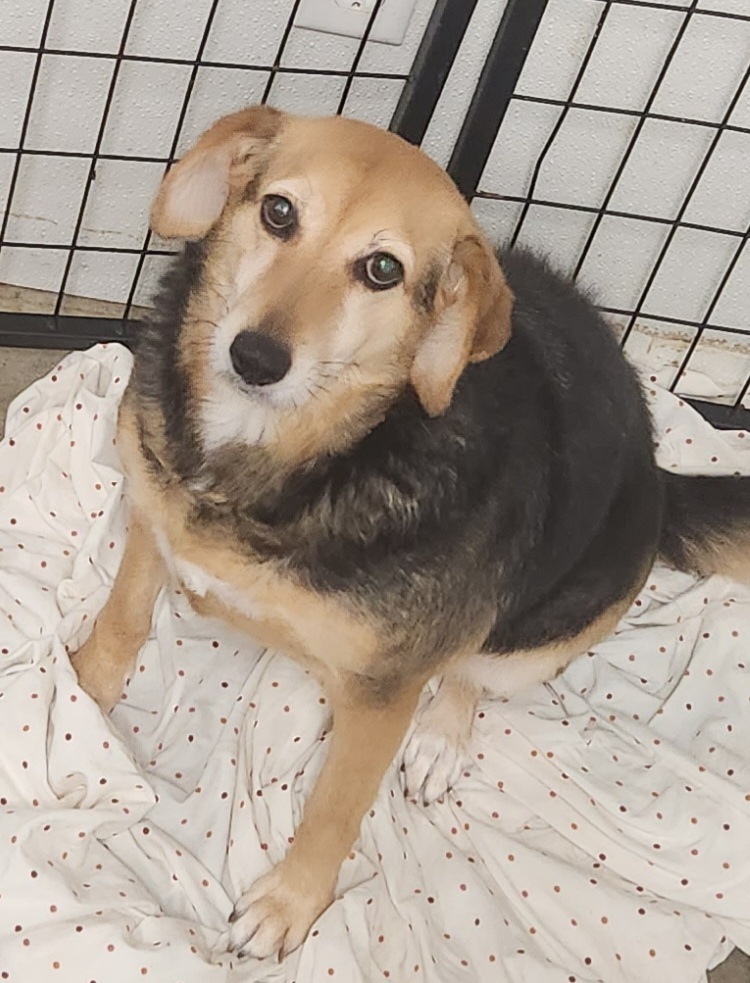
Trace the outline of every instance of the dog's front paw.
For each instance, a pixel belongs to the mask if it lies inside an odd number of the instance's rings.
[[[315,919],[328,907],[332,899],[332,893],[306,888],[283,862],[261,878],[239,899],[230,920],[228,951],[236,951],[240,958],[250,955],[263,959],[278,952],[280,959],[303,943]]]
[[[467,762],[465,744],[460,735],[444,729],[437,729],[426,723],[418,724],[407,745],[403,758],[404,770],[404,790],[407,797],[420,799],[424,804],[428,805],[444,796],[457,782]]]
[[[121,668],[104,657],[91,638],[75,653],[69,657],[78,677],[78,683],[85,692],[94,699],[104,713],[109,713],[120,699],[127,676]]]

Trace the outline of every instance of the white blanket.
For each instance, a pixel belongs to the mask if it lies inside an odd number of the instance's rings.
[[[392,767],[341,876],[339,898],[321,918],[304,946],[283,963],[229,960],[220,948],[234,898],[283,854],[325,752],[326,712],[314,683],[285,657],[266,653],[219,624],[197,618],[180,595],[161,593],[152,631],[125,699],[108,720],[78,687],[64,647],[82,642],[111,585],[123,548],[122,478],[113,440],[116,410],[131,367],[131,355],[119,346],[102,346],[65,362],[13,402],[0,458],[0,980],[25,983],[132,983],[143,978],[161,983],[393,981],[532,983],[697,981],[736,944],[750,951],[750,592],[719,577],[704,583],[664,569],[657,569],[616,635],[554,682],[508,704],[484,704],[477,718],[472,767],[446,802],[426,808],[404,799],[396,766]],[[715,432],[676,397],[652,393],[662,464],[684,471],[750,471],[750,437]]]

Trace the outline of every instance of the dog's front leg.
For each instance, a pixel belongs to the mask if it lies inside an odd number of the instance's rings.
[[[358,836],[362,817],[373,801],[383,776],[394,757],[408,728],[423,683],[412,682],[384,700],[365,696],[357,683],[328,694],[333,703],[333,728],[330,752],[304,811],[304,817],[285,859],[260,879],[240,899],[231,918],[229,950],[261,958],[279,952],[280,958],[303,942],[313,922],[331,903],[341,865]]]
[[[131,517],[124,553],[110,596],[98,617],[89,639],[71,658],[81,686],[99,705],[104,712],[109,712],[119,700],[126,679],[133,669],[138,653],[148,637],[155,600],[166,578],[164,563],[150,527],[134,512]]]

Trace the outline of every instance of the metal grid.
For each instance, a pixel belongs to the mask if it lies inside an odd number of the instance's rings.
[[[579,277],[588,257],[598,244],[603,222],[609,217],[659,225],[664,235],[634,303],[626,308],[606,306],[606,283],[600,287],[605,299],[602,310],[618,321],[626,350],[637,322],[647,320],[692,330],[692,337],[674,370],[669,389],[680,392],[688,369],[707,339],[708,330],[731,336],[750,336],[749,323],[718,323],[714,314],[747,247],[750,230],[689,221],[686,216],[724,133],[750,134],[750,127],[731,123],[741,99],[750,97],[750,63],[738,75],[720,118],[714,121],[659,112],[654,109],[671,66],[685,43],[686,33],[699,18],[719,18],[736,23],[750,22],[750,14],[701,5],[701,1],[661,3],[654,0],[587,0],[601,8],[567,94],[560,99],[518,91],[517,84],[523,61],[518,65],[519,47],[529,47],[548,6],[548,0],[510,0],[448,168],[468,199],[515,203],[520,206],[509,236],[511,243],[523,241],[531,208],[556,210],[590,218],[585,238],[570,266],[573,277]],[[669,12],[675,30],[641,109],[588,102],[578,94],[612,13],[619,7],[635,12],[646,8]],[[686,131],[697,128],[711,133],[677,209],[671,217],[612,207],[613,200],[649,120],[674,124]],[[551,198],[539,193],[540,175],[573,113],[599,114],[599,118],[627,116],[635,123],[597,205],[587,205]],[[729,256],[700,318],[675,317],[650,305],[648,297],[681,229],[721,236],[732,243]],[[560,110],[527,177],[524,194],[509,194],[482,187],[482,175],[499,131],[511,104],[530,103]],[[726,425],[747,425],[750,415],[743,411],[750,388],[750,375],[734,394],[729,406],[702,402],[700,408],[715,422]],[[503,89],[510,89],[508,98],[497,99]]]
[[[206,51],[221,0],[208,0],[202,31],[194,58],[160,57],[131,53],[128,45],[139,0],[129,0],[117,51],[87,50],[49,46],[48,39],[55,12],[66,0],[48,0],[38,45],[0,44],[0,57],[12,51],[35,57],[18,143],[14,146],[0,146],[0,156],[9,155],[14,159],[6,194],[4,215],[0,227],[0,249],[62,251],[66,256],[53,310],[48,315],[0,311],[0,345],[81,348],[105,339],[131,343],[138,320],[137,299],[146,264],[151,258],[169,256],[174,251],[156,241],[145,227],[140,246],[102,245],[82,241],[81,232],[98,165],[112,161],[170,166],[176,157],[200,69],[230,69],[239,72],[268,74],[260,99],[246,99],[266,103],[273,96],[277,82],[285,76],[326,77],[342,81],[336,112],[346,113],[355,80],[391,79],[402,84],[402,95],[397,107],[395,130],[407,129],[410,138],[417,141],[423,136],[477,0],[437,0],[417,57],[419,70],[408,73],[370,71],[361,66],[383,0],[376,1],[350,64],[346,68],[299,67],[284,62],[300,0],[290,0],[289,14],[273,59],[266,63],[249,64],[206,58]],[[26,145],[44,59],[52,57],[99,59],[112,66],[93,148],[90,152],[60,149],[39,149]],[[123,66],[128,64],[188,66],[190,71],[168,152],[165,156],[107,152],[103,147]],[[68,241],[9,237],[9,226],[23,163],[33,157],[82,159],[89,164],[71,237]],[[136,265],[121,313],[116,317],[80,317],[66,313],[71,273],[77,255],[102,252],[109,257],[136,256]]]
[[[668,384],[680,392],[687,372],[701,356],[708,334],[750,341],[750,328],[744,323],[725,323],[716,314],[739,266],[750,261],[747,251],[750,226],[739,230],[719,221],[691,221],[690,207],[725,135],[750,136],[750,124],[737,123],[733,116],[744,95],[750,99],[750,64],[738,71],[721,112],[714,120],[660,111],[659,98],[674,61],[681,55],[691,25],[704,18],[746,25],[750,18],[738,0],[568,0],[564,15],[572,21],[583,3],[597,12],[567,89],[552,96],[519,85],[529,55],[557,0],[508,0],[447,167],[466,197],[480,203],[503,203],[518,210],[508,234],[511,242],[524,241],[532,217],[541,210],[567,218],[571,225],[584,218],[589,225],[569,268],[576,277],[599,248],[606,221],[613,219],[642,223],[660,232],[661,240],[635,297],[626,306],[607,302],[607,283],[600,284],[604,311],[618,322],[626,347],[643,320],[692,332]],[[0,249],[49,250],[65,255],[52,310],[39,315],[0,311],[0,344],[81,348],[102,340],[132,341],[149,262],[172,254],[168,244],[155,241],[144,225],[135,244],[99,244],[84,237],[84,221],[97,171],[116,161],[166,167],[178,156],[202,69],[230,70],[242,79],[264,73],[264,85],[245,101],[271,101],[284,77],[329,78],[341,81],[335,110],[347,113],[355,83],[391,79],[402,89],[390,127],[416,144],[423,139],[479,0],[436,0],[418,52],[408,73],[366,70],[368,39],[383,1],[377,0],[366,31],[346,67],[298,66],[286,58],[300,0],[287,0],[287,15],[275,52],[253,63],[208,57],[212,34],[223,0],[203,0],[203,16],[194,57],[136,54],[129,43],[136,15],[149,0],[119,0],[124,16],[119,41],[107,51],[50,45],[48,40],[56,11],[75,0],[34,0],[44,6],[39,44],[0,44],[0,55],[18,53],[34,59],[17,145],[0,146],[0,161],[12,159],[0,236]],[[45,58],[98,59],[110,68],[92,149],[40,149],[27,139]],[[587,77],[616,11],[637,14],[645,9],[668,12],[675,29],[641,103],[636,108],[585,98]],[[188,73],[166,153],[113,152],[107,144],[108,125],[117,111],[118,85],[126,72],[149,65],[179,66]],[[676,125],[685,134],[701,132],[708,137],[672,215],[618,206],[617,194],[651,123]],[[627,120],[632,127],[597,201],[587,204],[544,193],[543,173],[574,117],[583,114],[598,121]],[[79,160],[88,168],[69,237],[62,241],[10,235],[14,201],[23,162],[43,158],[54,161]],[[677,317],[649,299],[655,283],[672,258],[676,235],[686,231],[714,236],[731,245],[700,317]],[[523,189],[514,195],[501,171],[496,191],[482,176],[511,109],[526,105],[557,113],[524,177]],[[116,317],[81,317],[70,314],[71,277],[77,257],[103,253],[113,264],[125,256],[135,261],[132,275]],[[750,402],[750,376],[746,377],[728,405],[707,404],[701,408],[713,421],[729,425],[748,424],[741,408]]]

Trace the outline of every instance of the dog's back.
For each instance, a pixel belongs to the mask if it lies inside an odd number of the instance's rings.
[[[486,647],[492,651],[526,650],[575,635],[639,584],[655,554],[661,516],[658,473],[654,463],[650,424],[639,382],[623,357],[613,333],[580,290],[549,268],[545,262],[521,250],[503,254],[500,261],[515,297],[512,339],[507,348],[507,359],[497,359],[476,368],[474,374],[484,387],[508,390],[502,408],[509,421],[533,417],[537,429],[533,440],[514,441],[512,459],[504,461],[515,498],[534,500],[534,523],[504,528],[496,549],[505,557],[504,545],[509,533],[514,542],[514,568],[505,570],[502,611]]]
[[[695,559],[695,550],[677,546],[677,484],[684,499],[686,486],[655,466],[650,422],[641,387],[610,329],[583,293],[532,254],[518,250],[501,255],[501,265],[515,297],[511,340],[500,355],[466,369],[444,415],[428,419],[411,391],[394,404],[383,422],[350,451],[300,470],[256,515],[268,526],[287,531],[280,553],[295,539],[294,563],[318,591],[349,591],[388,618],[408,619],[418,608],[425,622],[420,635],[436,659],[465,629],[466,622],[491,604],[497,616],[483,650],[498,653],[535,649],[577,636],[602,615],[637,592],[661,546],[665,558],[685,568]],[[750,500],[745,480],[731,485],[734,516],[739,501]],[[719,507],[712,512],[719,523],[728,519]],[[665,487],[671,521],[665,526]],[[706,479],[720,497],[719,484]]]
[[[496,547],[505,564],[500,616],[485,646],[487,651],[502,652],[531,649],[574,636],[608,608],[637,589],[657,555],[676,568],[704,575],[718,573],[750,581],[750,477],[697,477],[672,474],[659,469],[654,461],[651,425],[641,387],[609,327],[597,313],[588,297],[537,257],[520,250],[501,255],[501,264],[515,297],[512,338],[503,356],[467,370],[465,385],[497,391],[506,417],[522,424],[529,413],[537,423],[534,439],[509,442],[500,465],[511,474],[515,499],[532,498],[538,511],[533,522],[512,527],[518,507],[501,528]],[[502,516],[509,497],[506,483],[499,512]],[[508,570],[508,543],[514,571]]]

